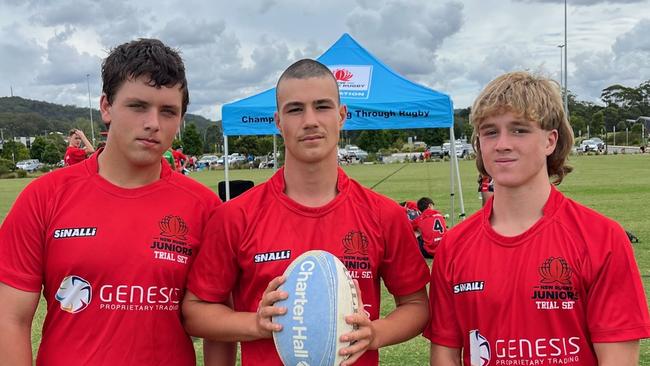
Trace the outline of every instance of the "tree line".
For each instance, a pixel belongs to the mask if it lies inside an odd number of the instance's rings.
[[[67,135],[67,131],[73,128],[81,129],[90,138],[90,113],[87,108],[82,108],[26,99],[19,97],[0,97],[0,130],[5,140],[2,158],[12,158],[16,161],[31,157],[53,164],[61,160],[66,146],[61,134]],[[650,116],[650,79],[634,87],[615,84],[603,89],[600,98],[603,105],[579,100],[569,91],[568,98],[570,120],[577,141],[589,137],[598,136],[611,142],[615,130],[619,135],[627,132],[633,136],[627,141],[632,145],[644,143],[641,136],[642,126],[634,121],[640,116]],[[354,144],[369,152],[389,152],[401,149],[411,139],[424,142],[428,145],[440,145],[449,139],[449,131],[445,129],[414,129],[410,130],[382,130],[342,131],[341,145]],[[186,154],[198,156],[204,153],[223,153],[223,138],[221,121],[212,121],[197,115],[187,114],[178,140],[174,141],[174,147],[183,146]],[[229,140],[229,151],[258,156],[265,155],[273,150],[273,136],[231,136]],[[454,133],[457,138],[470,139],[472,130],[469,120],[470,108],[454,110]],[[93,126],[98,142],[101,131],[106,131],[98,110],[93,110]],[[8,140],[15,136],[37,136],[30,149]],[[282,139],[277,139],[278,149],[282,151]],[[619,142],[627,139],[619,137]]]

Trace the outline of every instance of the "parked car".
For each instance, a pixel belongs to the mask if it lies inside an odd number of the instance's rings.
[[[463,158],[467,156],[474,151],[472,145],[465,142],[461,140],[456,140],[455,145],[455,150],[457,158]],[[450,156],[450,144],[451,143],[447,142],[442,144],[442,149],[444,156]]]
[[[218,159],[219,161],[219,157],[215,155],[202,155],[198,161],[196,162],[197,168],[202,169],[202,168],[206,168],[217,164]]]
[[[434,157],[441,158],[445,155],[441,146],[430,146],[428,150],[432,158]]]
[[[30,172],[34,172],[44,165],[37,159],[27,159],[29,160],[18,161],[20,162],[16,163],[16,168]]]
[[[347,153],[347,156],[353,159],[356,159],[362,162],[368,159],[368,153],[357,146],[355,145],[346,145],[345,149]]]
[[[588,140],[583,140],[580,145],[579,150],[583,152],[595,151],[599,151],[598,143],[595,141],[591,139],[586,139]]]
[[[246,157],[242,155],[239,153],[233,153],[228,156],[228,163],[230,164],[234,164],[238,163],[240,164],[246,162]],[[224,158],[223,156],[219,158],[218,157],[217,164],[220,165],[224,165]]]
[[[598,150],[600,151],[604,150],[605,146],[605,144],[603,140],[597,137],[592,137],[590,140],[594,141],[597,145],[598,146]]]

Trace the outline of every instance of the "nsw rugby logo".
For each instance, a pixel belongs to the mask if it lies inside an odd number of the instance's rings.
[[[55,299],[60,302],[61,309],[70,313],[77,313],[87,308],[91,301],[92,293],[92,287],[90,283],[81,277],[75,275],[71,275],[64,278],[61,283],[59,288],[55,295]]]

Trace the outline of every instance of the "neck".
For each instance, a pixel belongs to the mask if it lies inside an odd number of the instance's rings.
[[[126,160],[122,154],[117,154],[107,146],[98,157],[99,175],[111,183],[119,187],[128,189],[141,187],[156,182],[160,177],[162,167],[160,160],[155,164],[140,166],[136,166]]]
[[[337,182],[338,174],[336,156],[332,159],[328,159],[317,163],[306,163],[297,161],[293,159],[287,159],[285,163],[284,175],[285,185],[285,194],[293,200],[304,206],[311,207],[320,207],[325,205],[334,199],[337,194]]]
[[[490,219],[491,226],[498,233],[504,236],[515,236],[523,233],[535,224],[543,215],[543,208],[549,197],[551,191],[551,187],[547,175],[544,179],[537,179],[532,184],[528,184],[517,187],[506,187],[500,186],[495,181],[492,213]]]

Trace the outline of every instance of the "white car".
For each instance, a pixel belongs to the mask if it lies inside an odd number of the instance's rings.
[[[473,150],[472,145],[459,140],[455,141],[455,150],[457,158],[463,158],[469,155]],[[448,156],[450,155],[450,144],[451,143],[447,142],[442,144],[442,149],[443,155]]]
[[[219,157],[215,155],[203,155],[196,163],[197,167],[209,167],[217,164],[217,162],[219,159]]]
[[[347,153],[347,156],[353,159],[356,159],[363,162],[364,161],[368,158],[368,153],[357,146],[355,145],[346,145],[345,149]]]
[[[579,149],[580,151],[584,152],[595,151],[599,151],[599,147],[597,142],[593,140],[589,139],[581,142]]]
[[[44,165],[37,159],[31,159],[27,160],[20,161],[16,164],[16,168],[30,172],[34,172]]]

